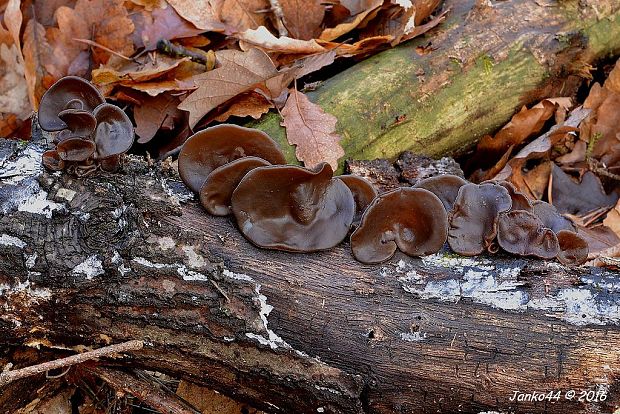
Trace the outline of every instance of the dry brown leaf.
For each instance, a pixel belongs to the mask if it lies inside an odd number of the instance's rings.
[[[123,0],[78,0],[73,8],[63,6],[58,9],[55,15],[59,27],[48,29],[48,39],[54,51],[55,61],[46,65],[46,70],[57,78],[69,74],[85,76],[88,70],[91,55],[96,66],[106,63],[111,54],[98,47],[92,47],[74,39],[84,39],[89,40],[123,55],[128,56],[133,53],[133,44],[131,35],[134,30],[134,26],[124,6]]]
[[[19,0],[9,0],[6,6],[4,17],[4,22],[8,30],[12,37],[13,42],[17,45],[18,50],[21,54],[20,32],[23,20],[23,18],[20,7],[22,2]]]
[[[234,98],[235,99],[232,104],[221,114],[215,117],[214,120],[220,122],[225,122],[230,116],[245,117],[249,116],[255,119],[259,119],[263,114],[268,112],[273,106],[271,102],[262,94],[253,91]]]
[[[276,52],[290,54],[297,54],[301,55],[308,54],[320,53],[326,50],[314,40],[300,40],[287,37],[276,37],[263,26],[256,29],[249,29],[237,35],[241,42],[242,49],[246,50],[252,47],[257,47],[269,52]],[[243,44],[245,42],[247,46]]]
[[[156,96],[162,93],[170,91],[190,91],[199,87],[195,81],[197,77],[205,73],[205,69],[204,65],[194,62],[188,61],[184,61],[172,71],[166,72],[163,76],[151,81],[133,84],[128,85],[133,89],[140,91],[145,92],[151,96]]]
[[[328,162],[334,171],[338,168],[338,159],[344,156],[344,151],[339,142],[342,138],[335,131],[337,121],[336,117],[323,111],[321,107],[313,103],[302,93],[291,88],[289,97],[282,111],[283,120],[282,124],[286,129],[287,140],[292,145],[296,145],[296,156],[307,168],[312,168],[322,162]]]
[[[337,25],[336,27],[324,29],[319,38],[320,39],[326,41],[332,41],[358,27],[366,20],[368,20],[374,17],[383,3],[383,0],[360,0],[362,1],[346,2],[341,3],[351,11],[351,17],[346,21]]]
[[[571,152],[556,158],[555,161],[561,164],[565,165],[572,164],[585,161],[587,148],[587,144],[583,141],[577,140]]]
[[[169,130],[173,130],[176,122],[182,118],[183,114],[177,107],[180,101],[179,98],[168,94],[161,94],[155,97],[141,97],[142,104],[134,106],[134,116],[136,123],[136,127],[135,131],[139,138],[137,141],[142,144],[149,142],[160,129]]]
[[[190,112],[189,123],[192,128],[197,124],[200,119],[214,109],[238,95],[259,88],[273,97],[277,97],[285,86],[283,79],[286,74],[279,72],[269,57],[262,51],[258,49],[251,49],[245,53],[234,50],[225,50],[217,53],[217,59],[222,66],[198,76],[195,80],[199,87],[182,102],[178,108]]]
[[[589,258],[599,257],[599,253],[620,244],[620,238],[609,228],[603,225],[599,225],[591,227],[585,227],[577,223],[576,226],[579,234],[583,236],[588,242],[590,253]]]
[[[199,29],[206,31],[224,32],[226,26],[217,18],[217,11],[213,6],[209,0],[167,0],[170,5],[174,8],[179,15],[191,23]]]
[[[173,7],[167,7],[163,9],[156,9],[151,12],[133,13],[131,18],[136,28],[132,38],[137,47],[143,47],[148,51],[156,49],[157,43],[160,39],[172,40],[182,38],[192,37],[202,33],[204,30],[197,28],[178,14]]]
[[[131,0],[131,2],[137,5],[143,6],[145,10],[150,11],[154,10],[159,8],[160,9],[167,7],[167,5],[166,0]]]
[[[608,212],[606,217],[603,221],[603,224],[609,228],[620,238],[620,200],[615,206],[615,207]]]
[[[291,72],[294,71],[294,77],[297,78],[303,78],[302,77],[319,70],[333,63],[336,56],[336,52],[332,50],[303,58],[297,59],[292,67],[290,68]]]
[[[28,97],[28,89],[24,73],[24,68],[21,62],[20,54],[16,44],[9,46],[2,44],[0,48],[0,111],[4,114],[15,114],[18,119],[23,120],[29,117],[32,111]]]
[[[241,32],[250,29],[255,29],[261,26],[266,26],[268,22],[268,18],[269,14],[263,11],[270,9],[270,4],[268,0],[224,0],[219,11],[220,20],[225,24],[231,27],[232,32]]]
[[[35,111],[38,110],[39,102],[46,89],[47,89],[44,80],[48,75],[44,67],[44,62],[47,61],[52,54],[52,49],[46,38],[46,32],[44,27],[32,17],[27,24],[24,33],[24,44],[23,48],[25,75],[27,83],[29,95],[29,99],[32,107]]]
[[[214,413],[221,414],[266,414],[243,403],[241,403],[208,388],[193,384],[182,380],[179,384],[176,393],[182,398],[198,410],[201,414],[210,414]]]
[[[189,58],[183,58],[179,59],[159,54],[154,54],[153,57],[146,55],[140,58],[136,61],[128,61],[121,59],[111,59],[110,64],[101,67],[92,71],[92,81],[96,84],[101,85],[120,84],[127,86],[138,83],[145,82],[158,78],[173,70],[183,63],[189,61]]]
[[[286,28],[290,36],[296,39],[309,40],[316,38],[321,32],[321,27],[325,13],[325,7],[320,0],[280,0]]]
[[[385,36],[380,36],[363,39],[352,44],[347,44],[335,42],[327,42],[319,39],[317,42],[329,50],[334,50],[338,56],[342,57],[361,56],[375,52],[379,49],[387,46],[395,39],[390,35]]]

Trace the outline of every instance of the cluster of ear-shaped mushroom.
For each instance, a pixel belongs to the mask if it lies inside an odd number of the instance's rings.
[[[411,256],[421,256],[438,252],[447,242],[456,253],[468,256],[497,251],[501,247],[510,253],[551,259],[556,257],[564,264],[581,264],[587,259],[588,243],[577,234],[571,222],[559,214],[553,206],[541,201],[532,202],[507,182],[487,182],[477,185],[453,175],[443,175],[423,180],[413,187],[396,189],[379,195],[373,185],[363,178],[351,175],[334,177],[330,166],[324,163],[312,169],[285,164],[285,158],[274,141],[263,132],[234,125],[223,124],[200,131],[187,140],[180,153],[178,163],[180,176],[188,187],[199,194],[201,203],[210,214],[221,216],[233,214],[240,230],[248,240],[259,247],[296,252],[309,252],[329,249],[344,240],[353,228],[350,238],[352,251],[356,259],[366,264],[379,263],[392,257],[398,249]]]
[[[119,107],[106,103],[104,98],[90,82],[75,76],[63,77],[50,87],[42,97],[38,113],[38,121],[43,130],[57,133],[54,138],[55,148],[47,151],[43,154],[42,161],[45,167],[53,171],[66,170],[79,176],[87,174],[100,167],[107,171],[114,171],[119,167],[122,155],[132,146],[134,139],[134,130],[130,119]]]

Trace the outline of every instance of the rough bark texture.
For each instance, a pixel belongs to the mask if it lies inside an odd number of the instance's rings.
[[[190,197],[172,171],[132,158],[122,174],[98,174],[81,179],[40,170],[41,147],[0,140],[0,333],[0,362],[24,366],[24,350],[38,345],[44,352],[39,359],[68,355],[66,348],[77,350],[135,339],[144,340],[145,348],[112,364],[164,372],[214,389],[273,413],[418,413],[496,410],[535,413],[611,412],[620,404],[620,335],[620,274],[591,268],[568,269],[555,263],[502,256],[465,258],[444,252],[418,260],[401,255],[382,265],[368,266],[354,262],[347,243],[326,252],[306,255],[260,250],[243,239],[230,219],[209,217]],[[510,402],[514,392],[546,392],[554,390],[581,392],[591,390],[607,395],[606,401],[589,403],[561,398],[556,402]],[[24,401],[23,392],[42,385],[43,375],[11,384],[0,393],[0,412],[11,412]],[[46,386],[51,390],[59,380],[52,380]]]
[[[337,130],[342,135],[345,158],[366,159],[395,157],[405,150],[436,156],[463,151],[481,137],[498,129],[522,106],[548,97],[573,95],[595,60],[620,53],[620,4],[617,0],[589,1],[520,0],[502,1],[446,0],[440,9],[450,11],[445,22],[424,36],[393,49],[388,50],[355,65],[324,82],[316,91],[308,93],[310,99],[338,118]],[[288,145],[278,114],[270,113],[252,125],[268,132],[285,148],[290,162],[295,160],[294,147]],[[421,46],[426,47],[428,54],[420,55],[415,49]]]

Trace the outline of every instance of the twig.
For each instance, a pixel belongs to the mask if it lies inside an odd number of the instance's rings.
[[[226,300],[226,302],[230,302],[230,300],[226,293],[222,290],[222,289],[214,280],[210,279],[209,280],[218,291]]]
[[[74,38],[73,40],[77,41],[78,42],[87,44],[93,47],[96,47],[101,49],[116,56],[126,60],[135,62],[135,59],[130,58],[119,53],[91,40],[87,39]]]
[[[280,37],[289,36],[288,31],[285,26],[285,19],[281,4],[280,4],[279,0],[269,0],[270,5],[276,21],[275,21]]]
[[[86,361],[113,354],[143,349],[144,343],[140,339],[126,342],[103,347],[98,349],[43,363],[11,371],[0,373],[0,387],[8,384],[14,381],[52,370],[82,363]]]

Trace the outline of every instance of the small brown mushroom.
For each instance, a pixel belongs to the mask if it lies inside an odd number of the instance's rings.
[[[267,134],[259,130],[242,127],[230,124],[221,124],[198,132],[186,140],[179,154],[178,167],[180,176],[186,185],[194,192],[198,192],[209,174],[216,168],[242,157],[249,156],[259,157],[273,164],[285,164],[286,161],[276,142],[271,139]]]
[[[133,126],[129,118],[124,111],[115,105],[105,103],[96,107],[93,112],[97,122],[94,138],[96,149],[95,158],[102,159],[124,153],[132,147],[135,138]]]
[[[432,192],[434,194],[440,199],[446,211],[450,211],[452,209],[460,188],[464,185],[468,183],[466,180],[458,176],[450,174],[445,174],[427,178],[420,181],[414,185],[414,188],[422,188]]]
[[[77,137],[66,139],[59,143],[56,148],[60,158],[65,161],[76,162],[80,162],[85,161],[95,153],[95,144],[93,141]]]
[[[210,214],[217,216],[225,216],[231,214],[230,204],[233,192],[243,177],[254,168],[272,165],[268,162],[259,157],[244,157],[226,164],[215,169],[208,175],[199,193],[201,203]]]
[[[507,211],[511,208],[512,202],[508,190],[497,184],[488,182],[480,184],[467,184],[461,187],[449,216],[448,242],[453,251],[464,256],[472,256],[477,255],[490,247],[497,233],[497,222],[499,213]]]
[[[81,137],[85,138],[89,137],[95,129],[97,121],[91,112],[77,109],[65,109],[58,114],[58,117],[67,124],[67,128],[74,137]]]
[[[561,230],[556,234],[559,245],[559,252],[557,258],[562,264],[569,265],[581,265],[587,261],[589,252],[589,246],[587,241],[581,236],[573,231],[565,230]]]
[[[377,190],[375,188],[369,181],[362,177],[354,175],[342,175],[335,178],[343,181],[351,191],[355,201],[356,211],[354,219],[354,223],[358,223],[361,219],[362,214],[367,207],[378,194]]]
[[[542,258],[549,259],[556,257],[559,251],[559,247],[558,240],[554,232],[550,228],[545,228],[543,223],[533,214],[529,212],[521,210],[512,210],[512,211],[501,213],[499,217],[498,224],[497,239],[501,247],[506,251],[510,253],[526,256],[534,256]]]
[[[351,248],[356,259],[365,264],[379,263],[391,258],[398,249],[410,256],[420,256],[435,253],[441,249],[447,239],[447,214],[440,199],[434,194],[426,189],[416,188],[400,188],[379,195],[368,207],[362,218],[360,226],[351,234]]]
[[[121,162],[122,154],[118,154],[102,159],[99,160],[99,164],[102,170],[105,171],[110,172],[114,172],[118,170],[121,164]]]
[[[269,166],[256,168],[247,173],[233,193],[231,201],[232,209],[240,229],[246,238],[259,247],[296,252],[310,252],[328,249],[340,243],[347,235],[355,213],[355,204],[350,189],[340,180],[333,179],[330,164],[322,163],[312,170],[297,166]]]
[[[66,109],[77,109],[91,112],[99,105],[105,102],[105,100],[98,90],[89,82],[84,79],[74,76],[67,76],[60,79],[49,88],[42,97],[39,105],[38,118],[39,123],[42,129],[48,131],[61,131],[69,126],[59,117],[59,113]]]
[[[65,163],[63,159],[59,155],[57,151],[55,149],[46,151],[42,155],[42,162],[45,167],[50,170],[55,171],[60,171],[64,169]]]
[[[557,211],[556,207],[544,201],[537,200],[532,203],[532,213],[538,217],[541,220],[545,227],[549,228],[558,234],[562,230],[567,230],[573,232],[575,231],[575,227],[569,219],[563,216]]]

